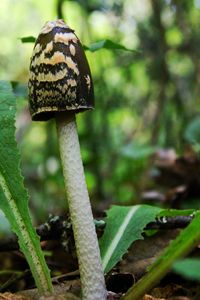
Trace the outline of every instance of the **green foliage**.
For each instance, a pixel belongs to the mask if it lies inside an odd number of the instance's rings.
[[[187,259],[176,261],[173,265],[173,271],[174,271],[184,277],[192,280],[196,280],[200,281],[200,259],[198,258],[185,258]]]
[[[112,40],[107,39],[105,40],[99,41],[88,46],[85,46],[84,44],[84,49],[93,52],[103,49],[116,50],[123,50],[128,51],[135,52],[139,53],[140,52],[132,49],[129,49],[122,45],[118,43],[113,42]]]
[[[135,143],[134,144],[130,144],[120,149],[120,154],[124,157],[130,158],[136,160],[141,160],[147,158],[151,155],[155,153],[155,152],[158,148],[158,147],[147,145],[142,145]]]
[[[164,209],[158,214],[158,218],[161,217],[169,217],[184,216],[189,216],[194,214],[195,212],[195,210],[193,209],[184,210],[172,209]]]
[[[24,43],[35,43],[36,39],[35,37],[31,36],[26,36],[28,37],[24,37],[20,38],[21,42]]]
[[[161,147],[172,147],[183,153],[185,141],[193,146],[199,152],[200,128],[199,117],[195,117],[200,108],[198,79],[200,74],[198,69],[200,41],[199,29],[200,25],[200,10],[198,1],[150,1],[147,6],[140,1],[134,4],[134,22],[132,16],[132,0],[106,1],[94,0],[96,1],[57,1],[63,4],[58,15],[63,17],[71,27],[76,29],[77,35],[81,37],[89,59],[95,88],[96,111],[77,115],[81,147],[91,198],[103,203],[107,201],[132,205],[140,201],[138,196],[147,188],[158,189],[146,174],[155,174],[156,170],[151,168],[151,155]],[[18,116],[17,120],[19,125],[18,138],[23,154],[23,173],[34,200],[32,204],[33,214],[37,221],[44,221],[49,211],[55,212],[62,214],[64,193],[61,171],[59,167],[57,143],[54,125],[50,123],[44,125],[40,123],[29,125],[27,114],[27,90],[15,87],[18,98]],[[14,30],[10,30],[10,8],[9,1],[5,1],[0,12],[2,27],[1,43],[0,56],[1,60],[0,71],[1,78],[10,78],[14,81],[27,82],[29,60],[32,50],[33,36],[39,31],[45,20],[49,20],[55,17],[53,10],[56,4],[52,1],[48,4],[39,0],[31,0],[24,3],[12,3]],[[162,210],[159,216],[191,215],[193,211],[171,211]],[[198,206],[197,198],[184,200],[184,207],[193,208]],[[22,39],[23,45],[18,42],[18,36],[31,35]],[[111,49],[111,51],[96,51],[100,49]],[[127,51],[135,49],[142,52]],[[91,45],[91,41],[100,41]],[[28,18],[20,18],[22,14]]]
[[[190,122],[186,128],[184,136],[185,140],[190,144],[196,144],[200,145],[200,117],[196,117]]]
[[[96,107],[95,111],[78,115],[78,123],[79,135],[86,173],[91,197],[98,202],[108,198],[119,204],[133,205],[137,202],[142,188],[147,184],[148,177],[143,175],[148,173],[149,160],[155,149],[162,147],[173,147],[182,153],[185,142],[185,131],[196,115],[199,108],[198,69],[199,52],[199,29],[200,11],[195,0],[188,5],[186,0],[167,3],[163,1],[150,1],[146,7],[139,1],[134,7],[135,18],[133,25],[131,11],[132,4],[131,0],[114,2],[108,2],[96,0],[91,3],[78,1],[64,1],[59,10],[64,19],[76,32],[83,43],[90,51],[86,51],[93,77],[95,91]],[[39,206],[39,221],[46,219],[45,211],[47,198],[52,205],[47,208],[52,213],[54,209],[53,199],[58,198],[61,214],[63,205],[61,200],[64,196],[62,188],[61,171],[59,167],[53,174],[49,172],[48,161],[57,160],[58,152],[56,146],[55,131],[52,125],[34,124],[29,128],[28,123],[19,142],[27,144],[23,149],[23,166],[28,185],[35,200],[34,209],[38,211]],[[26,82],[28,73],[28,66],[32,48],[31,44],[16,44],[16,38],[28,35],[27,41],[34,41],[28,38],[36,35],[45,21],[56,17],[52,15],[53,8],[51,4],[47,7],[40,0],[31,0],[22,8],[31,16],[27,19],[28,24],[23,25],[23,19],[18,18],[13,20],[16,30],[15,36],[2,42],[4,45],[9,42],[12,52],[9,56],[9,60],[1,53],[3,63],[0,67],[9,78]],[[19,115],[19,124],[23,123],[26,107],[20,104]],[[137,51],[115,51],[123,48],[123,44],[126,49]],[[36,129],[38,136],[37,144],[34,138]],[[12,4],[15,10],[19,9],[20,5]],[[38,16],[38,22],[32,22],[36,15]],[[4,30],[9,36],[10,32],[7,27]],[[193,143],[193,147],[198,151],[198,145]],[[32,148],[37,152],[32,158]],[[3,18],[8,14],[0,12]],[[90,52],[101,48],[103,51]],[[45,151],[37,151],[41,146]],[[34,174],[35,180],[30,180]],[[40,9],[42,13],[37,14]],[[112,49],[107,51],[102,49]],[[8,19],[5,24],[9,23]]]
[[[100,246],[103,268],[106,273],[110,271],[113,266],[119,261],[132,243],[137,240],[143,239],[142,234],[146,225],[154,220],[155,220],[156,215],[162,210],[159,208],[146,205],[137,205],[135,206],[113,206],[107,211],[106,226],[104,233],[100,241]]]
[[[154,221],[156,217],[164,217],[187,216],[193,214],[195,210],[176,210],[174,209],[168,210],[146,205],[124,206],[119,206],[113,205],[107,212],[106,223],[106,227],[103,235],[100,240],[100,246],[103,268],[106,273],[110,271],[119,261],[123,256],[133,242],[137,240],[143,239],[142,233],[144,233],[144,229],[148,223]]]
[[[165,249],[163,253],[150,267],[148,273],[131,288],[123,298],[125,300],[138,300],[146,293],[156,285],[167,273],[171,268],[175,261],[181,258],[190,252],[193,248],[199,244],[200,240],[200,233],[199,229],[200,225],[200,212],[198,211],[194,214],[194,218],[187,228],[184,229],[176,239],[171,242],[169,246]]]
[[[9,221],[13,231],[16,233],[19,239],[19,244],[29,264],[39,292],[43,294],[52,291],[51,281],[48,269],[44,259],[44,256],[40,247],[39,239],[32,225],[28,207],[28,194],[23,184],[23,180],[19,166],[20,162],[20,158],[15,137],[15,125],[14,127],[16,108],[16,104],[15,99],[12,93],[11,86],[6,82],[1,81],[0,84],[0,160],[0,207]]]
[[[129,49],[122,45],[118,43],[113,42],[112,40],[106,39],[107,40],[102,40],[92,44],[88,46],[84,45],[83,46],[84,50],[87,50],[91,52],[95,52],[102,49],[117,50],[121,50],[134,52],[138,53],[140,52],[132,49]],[[34,43],[36,40],[36,38],[32,36],[26,36],[28,37],[24,37],[20,38],[21,42],[24,43]]]

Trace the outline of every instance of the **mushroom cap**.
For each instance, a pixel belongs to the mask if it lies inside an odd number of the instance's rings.
[[[30,65],[30,75],[28,84],[29,92],[29,106],[31,115],[33,120],[43,121],[53,118],[56,112],[71,111],[78,112],[94,108],[94,95],[93,84],[89,65],[80,41],[71,28],[61,20],[47,22],[42,29],[35,43]]]

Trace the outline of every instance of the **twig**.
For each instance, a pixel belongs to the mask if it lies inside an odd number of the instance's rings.
[[[7,274],[11,273],[11,276],[5,283],[1,285],[0,289],[0,293],[1,292],[7,291],[10,287],[11,286],[15,283],[21,279],[25,278],[26,277],[31,276],[31,274],[30,270],[25,270],[24,272],[20,271],[9,270],[8,272],[7,270]]]
[[[72,232],[71,228],[71,224],[69,220],[61,216],[54,216],[50,215],[49,218],[46,223],[42,224],[36,228],[36,231],[39,236],[41,241],[54,240],[59,240],[63,234],[67,232],[67,231]],[[0,239],[0,252],[8,251],[12,251],[19,250],[18,240],[16,235],[13,235],[8,237]]]
[[[63,240],[73,236],[70,220],[65,218],[61,216],[50,216],[47,222],[37,227],[36,231],[39,236],[41,241],[56,240]],[[161,230],[184,228],[190,223],[193,217],[191,216],[177,216],[175,217],[162,217],[148,224],[145,229],[146,230],[154,229]],[[7,238],[2,238],[0,241],[0,252],[14,251],[19,249],[18,241],[16,235],[13,235]],[[95,220],[96,231],[102,230],[106,225],[104,221],[99,221]],[[64,245],[64,241],[60,242]]]
[[[149,223],[146,227],[145,229],[147,230],[150,229],[155,229],[164,230],[171,229],[184,228],[188,226],[191,221],[193,217],[193,216],[189,215],[191,216],[185,216],[167,217],[162,217],[158,219],[154,222]]]

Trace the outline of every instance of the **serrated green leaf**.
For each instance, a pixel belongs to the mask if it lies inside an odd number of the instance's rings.
[[[185,229],[181,231],[180,235],[174,240],[170,243],[168,247],[164,250],[162,255],[151,265],[147,274],[132,287],[128,291],[122,299],[127,300],[139,300],[146,293],[150,290],[164,277],[171,268],[173,264],[176,260],[181,258],[190,252],[193,248],[199,244],[200,240],[200,230],[199,232],[200,224],[200,212],[198,211],[194,214],[194,218],[189,225]]]
[[[35,37],[31,36],[26,36],[28,37],[24,37],[20,38],[21,42],[24,43],[35,43],[36,39]]]
[[[132,243],[137,240],[143,239],[142,234],[144,229],[147,224],[155,220],[156,216],[162,210],[156,207],[145,205],[138,205],[134,206],[113,206],[107,211],[106,226],[104,233],[100,241],[100,248],[102,260],[103,267],[106,274],[119,261]]]
[[[13,231],[17,234],[20,247],[24,254],[30,266],[35,281],[40,293],[46,293],[52,291],[52,287],[49,273],[40,245],[39,239],[32,225],[28,207],[28,195],[23,183],[23,180],[20,169],[20,157],[15,138],[15,123],[16,103],[9,83],[0,81],[0,158],[0,207],[3,211],[11,226]]]

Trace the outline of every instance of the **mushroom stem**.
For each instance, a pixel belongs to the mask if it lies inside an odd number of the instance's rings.
[[[82,286],[82,296],[84,300],[102,300],[106,299],[106,293],[105,284],[98,243],[89,197],[85,179],[83,166],[82,162],[75,118],[75,114],[70,112],[66,118],[66,113],[59,113],[56,115],[56,119],[59,142],[61,159],[66,191],[69,205],[69,209],[72,223],[75,241],[78,260]]]

